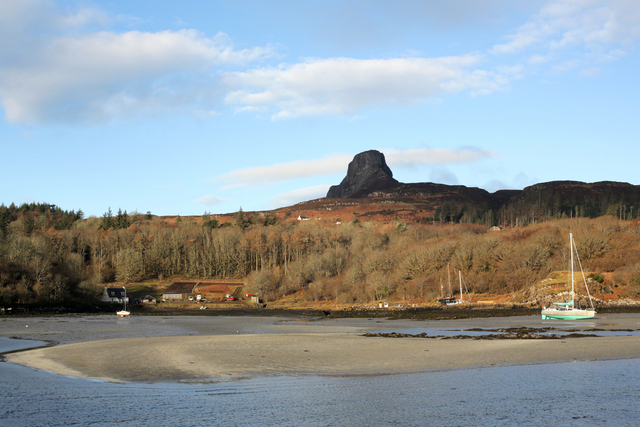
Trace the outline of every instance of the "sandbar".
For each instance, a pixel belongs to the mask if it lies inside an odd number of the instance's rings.
[[[549,340],[491,340],[364,337],[361,333],[365,328],[360,325],[347,328],[340,327],[339,322],[330,327],[309,327],[313,332],[305,333],[305,326],[295,325],[294,329],[267,333],[225,333],[205,335],[146,336],[75,342],[10,354],[6,355],[7,360],[63,375],[119,382],[205,381],[215,379],[233,379],[265,375],[376,375],[436,371],[500,365],[513,365],[637,358],[640,353],[640,336],[614,336],[573,338]],[[467,320],[465,324],[474,325],[473,320]]]

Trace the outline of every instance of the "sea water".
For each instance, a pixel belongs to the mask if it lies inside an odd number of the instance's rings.
[[[479,368],[425,373],[359,376],[267,376],[221,382],[122,384],[67,377],[8,362],[0,363],[0,426],[6,426],[364,426],[537,426],[541,425],[572,426],[593,425],[640,426],[638,399],[640,384],[640,359],[625,360],[582,362]]]

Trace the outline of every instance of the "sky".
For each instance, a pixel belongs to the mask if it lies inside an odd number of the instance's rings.
[[[83,1],[61,0],[0,0],[0,204],[52,203],[66,210],[82,210],[86,216],[102,216],[108,209],[162,215],[197,215],[274,209],[325,196],[330,186],[341,182],[354,155],[371,149],[382,151],[396,179],[404,183],[431,182],[482,188],[491,192],[558,180],[640,182],[640,54],[640,4],[635,0],[563,0],[515,2],[504,0],[391,1],[375,0],[193,0]]]

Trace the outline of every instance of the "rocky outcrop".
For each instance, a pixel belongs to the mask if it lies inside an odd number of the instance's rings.
[[[375,150],[371,150],[356,155],[348,167],[347,175],[340,184],[330,187],[326,198],[350,198],[354,199],[368,197],[402,198],[412,197],[424,200],[431,200],[436,207],[448,200],[460,205],[468,204],[479,207],[484,206],[491,209],[498,209],[507,202],[513,195],[520,194],[522,190],[501,190],[500,195],[496,197],[483,189],[458,185],[451,185],[431,183],[414,183],[408,184],[402,183],[393,178],[393,173],[386,163],[384,154]]]
[[[393,178],[393,175],[386,163],[384,155],[380,152],[375,150],[371,150],[356,155],[348,167],[347,175],[339,185],[330,187],[326,197],[331,198],[355,198],[364,197],[372,192],[391,189],[401,185],[398,181]]]
[[[636,218],[639,212],[640,186],[627,183],[606,181],[590,183],[575,181],[556,181],[536,184],[521,190],[501,190],[491,193],[481,188],[423,182],[419,183],[402,183],[395,180],[382,152],[371,150],[356,155],[348,167],[347,175],[339,185],[332,186],[325,197],[335,199],[358,199],[367,197],[390,200],[421,203],[420,210],[433,211],[447,203],[455,205],[459,214],[465,208],[472,208],[481,214],[491,210],[494,214],[503,209],[510,211],[510,220],[518,224],[524,217],[526,222],[533,212],[543,212],[548,218],[569,217],[594,217],[614,213],[624,219]]]

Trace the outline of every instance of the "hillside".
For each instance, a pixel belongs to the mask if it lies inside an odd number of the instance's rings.
[[[593,183],[574,181],[557,181],[537,184],[521,189],[504,189],[492,193],[480,188],[424,182],[420,183],[401,183],[394,179],[382,153],[371,150],[356,155],[348,167],[347,174],[341,183],[330,188],[327,197],[308,201],[270,211],[250,212],[246,214],[264,217],[270,215],[281,220],[303,216],[311,219],[329,222],[352,221],[356,213],[358,217],[378,221],[386,221],[458,223],[476,223],[503,227],[524,225],[552,219],[582,217],[595,218],[605,215],[611,215],[623,219],[637,219],[640,215],[640,186],[627,183],[605,181]],[[215,215],[219,223],[232,222],[234,214]]]
[[[570,230],[575,235],[592,294],[603,304],[628,304],[640,298],[640,230],[637,185],[610,182],[592,183],[565,181],[538,184],[521,190],[502,190],[492,194],[482,189],[431,183],[404,184],[394,180],[380,153],[369,152],[351,166],[343,182],[329,191],[331,196],[269,211],[163,217],[109,211],[101,218],[81,219],[81,213],[63,211],[51,204],[0,207],[0,304],[93,304],[105,285],[156,282],[154,293],[179,278],[187,281],[234,280],[245,285],[244,293],[255,293],[273,305],[274,300],[286,305],[368,306],[385,299],[400,305],[432,305],[438,296],[448,268],[462,272],[475,301],[540,306],[564,291],[557,280],[566,270],[566,240]]]

